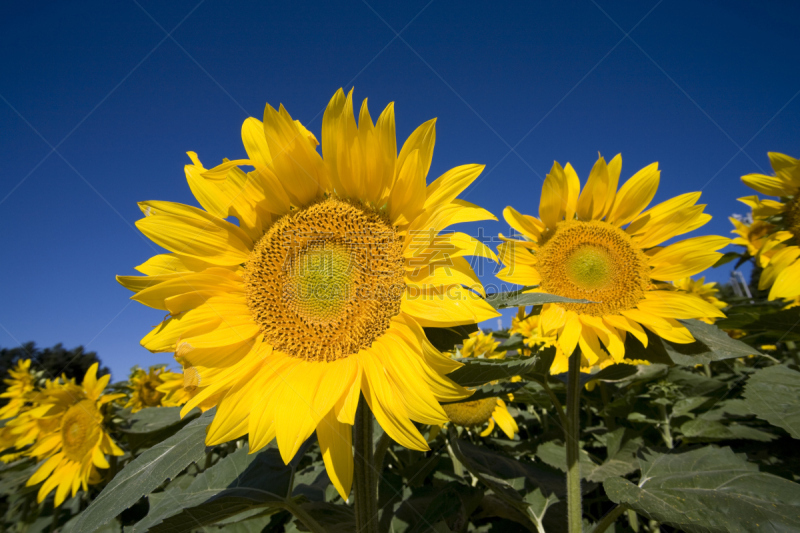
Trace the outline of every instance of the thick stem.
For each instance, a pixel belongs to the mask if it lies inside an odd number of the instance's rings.
[[[356,522],[356,530],[360,533],[378,533],[377,486],[377,478],[373,464],[373,417],[362,395],[359,402],[354,429],[354,446],[355,450],[354,465],[354,506]]]
[[[580,366],[581,354],[577,349],[570,357],[567,390],[567,423],[565,427],[565,436],[567,456],[567,489],[568,529],[569,533],[582,533],[581,478],[579,460],[580,448],[579,444],[580,432],[580,394],[581,390],[580,377]]]
[[[603,533],[611,525],[615,522],[617,518],[625,512],[629,507],[625,504],[620,504],[611,509],[608,513],[605,514],[597,524],[592,532],[593,533]]]

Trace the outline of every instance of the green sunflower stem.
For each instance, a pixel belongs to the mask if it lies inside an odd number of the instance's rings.
[[[356,523],[356,530],[360,533],[378,533],[377,482],[377,474],[373,465],[373,416],[363,396],[359,400],[354,429],[354,446],[355,450],[354,465],[354,507]]]
[[[568,529],[569,533],[582,533],[582,523],[581,478],[579,460],[580,447],[579,443],[580,435],[580,394],[581,390],[580,377],[580,366],[581,354],[577,349],[570,358],[569,363],[566,406],[567,410],[566,416],[565,435],[567,458],[567,495]]]

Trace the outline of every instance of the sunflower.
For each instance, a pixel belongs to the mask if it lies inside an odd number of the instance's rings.
[[[757,219],[753,220],[749,214],[746,218],[742,219],[731,217],[729,219],[734,226],[732,233],[739,235],[730,242],[732,244],[744,247],[749,255],[756,259],[758,265],[762,268],[768,264],[770,257],[782,247],[775,248],[776,242],[769,236],[774,232],[775,226],[767,221]]]
[[[44,392],[39,404],[47,409],[42,418],[51,420],[53,428],[49,433],[41,435],[27,454],[38,459],[46,459],[27,482],[26,486],[32,486],[44,481],[38,492],[37,500],[41,503],[50,492],[56,490],[55,505],[59,507],[70,492],[73,497],[81,487],[86,491],[89,484],[98,483],[101,478],[96,468],[109,468],[105,455],[123,455],[123,451],[116,445],[103,428],[102,406],[123,395],[117,394],[102,394],[110,379],[110,374],[97,379],[98,363],[94,363],[87,371],[80,386],[73,381],[62,381]]]
[[[186,169],[189,185],[203,209],[167,202],[146,202],[140,205],[146,217],[136,223],[142,233],[173,253],[155,256],[137,268],[145,277],[122,276],[117,280],[136,293],[132,298],[148,306],[167,311],[170,316],[141,340],[144,347],[155,352],[179,351],[204,387],[183,407],[183,413],[217,396],[217,410],[205,441],[211,446],[248,434],[251,453],[276,439],[282,458],[288,463],[315,429],[329,477],[343,498],[347,498],[352,480],[351,428],[361,393],[384,431],[400,444],[419,451],[430,448],[411,420],[431,425],[448,420],[439,402],[462,399],[471,393],[443,376],[461,366],[430,345],[422,328],[469,324],[499,316],[481,297],[483,289],[464,255],[495,256],[481,243],[463,233],[440,232],[453,223],[495,219],[488,211],[456,198],[484,169],[480,164],[455,167],[425,187],[435,140],[435,119],[418,126],[397,154],[393,103],[388,105],[374,124],[364,100],[356,126],[352,96],[339,89],[329,103],[322,122],[322,157],[317,150],[317,140],[283,108],[266,107],[262,121],[248,117],[241,128],[247,159],[227,161],[207,171],[194,153]],[[225,219],[236,216],[238,226]]]
[[[163,392],[157,389],[163,384],[161,376],[166,370],[166,365],[156,365],[150,367],[148,371],[142,369],[137,366],[132,369],[128,387],[131,391],[130,397],[124,407],[130,407],[133,414],[144,408],[151,407],[159,407],[163,405],[162,401],[165,395]]]
[[[726,308],[728,304],[718,298],[719,292],[716,282],[705,283],[705,276],[695,280],[690,277],[686,277],[678,280],[673,281],[673,286],[679,290],[687,293],[696,295],[720,310]],[[714,319],[709,317],[704,317],[699,319],[710,324],[714,324]]]
[[[181,372],[166,371],[158,375],[162,383],[155,389],[164,395],[162,401],[162,406],[183,406],[202,389],[199,382],[199,375],[194,367],[186,365]],[[217,398],[212,398],[197,406],[204,412],[214,406],[218,400]],[[181,358],[176,355],[176,359],[181,363]]]
[[[769,300],[782,299],[793,300],[800,295],[800,225],[800,160],[778,153],[769,153],[769,158],[775,175],[751,174],[741,177],[744,183],[758,192],[766,195],[779,197],[779,201],[768,199],[761,199],[754,196],[739,199],[753,208],[753,218],[774,223],[774,229],[765,242],[761,254],[764,258],[759,265],[765,267],[759,282],[759,290],[770,288]],[[768,257],[763,251],[769,251]]]
[[[537,288],[527,291],[547,293],[592,303],[553,303],[544,305],[538,319],[538,327],[542,337],[557,338],[558,347],[568,356],[580,346],[583,370],[605,361],[607,352],[615,363],[623,362],[625,355],[624,341],[628,333],[647,346],[646,329],[667,340],[678,343],[692,343],[692,334],[677,320],[724,316],[716,307],[695,295],[656,285],[653,280],[672,281],[695,274],[713,265],[722,255],[715,251],[729,244],[729,239],[716,236],[695,237],[664,246],[665,241],[698,228],[711,220],[698,202],[701,193],[687,193],[645,210],[656,193],[660,174],[656,162],[639,171],[617,190],[622,158],[618,155],[607,164],[601,156],[596,162],[582,191],[578,176],[571,165],[554,164],[544,182],[538,218],[521,214],[508,206],[504,212],[505,220],[524,237],[520,240],[501,237],[499,259],[505,266],[498,275],[501,280]]]
[[[464,340],[460,353],[462,357],[476,357],[490,359],[504,358],[507,351],[496,351],[501,341],[495,341],[491,332],[485,333],[479,330],[470,334],[469,338]]]
[[[454,424],[469,428],[478,427],[488,423],[487,427],[480,432],[480,436],[489,436],[497,425],[510,440],[519,432],[518,425],[509,412],[506,404],[500,397],[491,397],[458,403],[446,404],[442,406],[449,420]]]
[[[18,361],[15,367],[11,368],[8,372],[10,377],[4,380],[7,386],[6,391],[0,395],[0,398],[8,398],[8,403],[0,409],[0,420],[17,416],[20,411],[29,400],[30,394],[34,391],[35,385],[35,375],[30,371],[31,362],[30,358]]]

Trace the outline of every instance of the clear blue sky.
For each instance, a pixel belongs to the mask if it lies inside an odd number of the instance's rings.
[[[323,109],[336,88],[355,86],[357,98],[369,97],[374,117],[389,101],[396,101],[398,136],[401,141],[421,122],[437,116],[437,142],[431,177],[459,163],[486,163],[484,177],[469,189],[465,197],[499,215],[508,203],[523,212],[536,213],[542,180],[554,160],[572,162],[584,180],[599,151],[607,157],[623,153],[623,179],[650,162],[659,161],[663,175],[656,201],[699,188],[714,220],[702,231],[729,234],[728,214],[743,211],[735,199],[748,193],[739,176],[768,169],[767,150],[800,155],[800,72],[798,65],[800,5],[795,2],[592,1],[505,3],[432,1],[254,2],[121,0],[116,2],[5,2],[0,23],[3,75],[0,79],[0,221],[3,259],[0,263],[0,347],[32,340],[43,346],[60,342],[97,351],[119,380],[135,362],[143,366],[172,360],[169,354],[151,354],[139,346],[139,339],[163,318],[160,312],[128,301],[129,293],[114,280],[156,252],[132,225],[141,216],[135,202],[154,199],[192,203],[183,171],[189,149],[209,163],[245,155],[238,135],[244,117],[261,117],[265,103],[280,103],[318,135]],[[484,224],[488,235],[508,231],[504,222]],[[722,269],[713,276],[725,281],[730,270]]]

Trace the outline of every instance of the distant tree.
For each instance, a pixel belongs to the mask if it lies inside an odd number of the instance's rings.
[[[90,366],[96,362],[101,363],[96,352],[86,352],[82,346],[68,350],[60,343],[50,348],[39,349],[34,342],[28,342],[22,346],[11,348],[0,348],[0,393],[5,392],[7,385],[1,381],[8,377],[8,370],[14,366],[20,359],[32,359],[31,368],[36,371],[44,370],[44,377],[52,379],[64,374],[68,378],[75,378],[79,384]],[[98,377],[110,373],[109,368],[101,366],[98,371]]]

